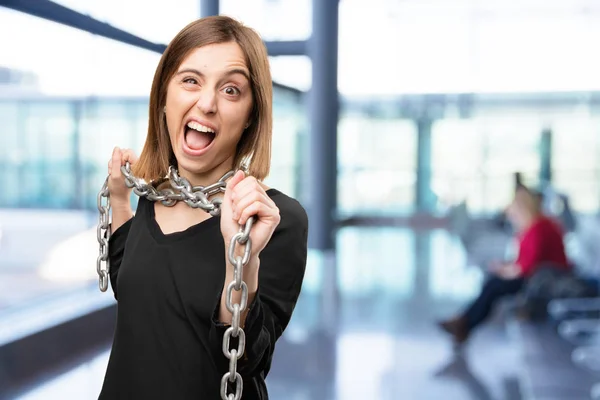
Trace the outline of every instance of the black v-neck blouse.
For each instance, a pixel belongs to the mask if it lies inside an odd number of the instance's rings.
[[[99,400],[138,399],[183,400],[220,399],[220,380],[229,369],[229,361],[222,352],[222,341],[227,325],[218,322],[219,305],[224,284],[226,263],[224,242],[220,230],[220,217],[212,217],[180,232],[163,234],[155,218],[154,203],[140,197],[135,216],[114,232],[109,242],[110,280],[117,303],[117,321],[113,344]],[[276,341],[287,326],[300,293],[306,265],[308,220],[305,211],[297,201],[274,189],[266,191],[279,208],[281,220],[270,241],[260,256],[259,287],[245,322],[246,352],[238,362],[238,371],[244,379],[242,400],[268,399],[265,379],[269,371]]]

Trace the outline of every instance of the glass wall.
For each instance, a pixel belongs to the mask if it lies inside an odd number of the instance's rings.
[[[147,100],[143,98],[16,96],[0,96],[0,116],[3,121],[0,138],[0,170],[7,187],[0,195],[0,208],[95,209],[95,196],[105,178],[106,162],[114,146],[133,148],[139,153],[145,139],[147,124]],[[541,161],[540,145],[543,129],[551,129],[553,139],[552,148],[553,184],[557,189],[571,195],[575,210],[588,213],[595,212],[600,204],[599,121],[597,117],[576,113],[559,113],[550,118],[532,111],[530,115],[519,115],[508,107],[503,113],[481,111],[469,118],[448,117],[435,119],[432,128],[431,155],[432,189],[442,205],[466,199],[472,212],[490,214],[502,209],[510,199],[515,172],[521,172],[529,184],[538,185]],[[415,210],[417,146],[417,124],[410,118],[385,116],[375,117],[366,112],[350,111],[343,113],[339,125],[338,141],[339,163],[339,210],[342,216],[354,214],[385,215],[408,215]],[[274,125],[272,170],[267,183],[293,196],[300,196],[299,190],[309,127],[301,93],[278,85],[275,90]]]
[[[147,129],[148,104],[145,98],[115,99],[106,98],[64,100],[60,98],[21,99],[13,97],[9,99],[0,98],[0,117],[4,122],[0,132],[0,172],[6,179],[6,188],[0,194],[0,208],[95,209],[97,193],[103,184],[107,171],[106,165],[114,147],[131,148],[139,155],[145,140]],[[298,177],[298,162],[297,145],[303,121],[300,94],[278,86],[275,90],[274,124],[272,172],[268,183],[292,196],[296,194]]]
[[[448,202],[466,200],[470,210],[476,213],[490,214],[499,211],[508,204],[514,183],[514,172],[522,173],[525,183],[534,187],[542,186],[540,173],[543,161],[543,131],[550,131],[551,151],[549,161],[551,168],[551,184],[554,189],[568,196],[575,211],[586,214],[596,213],[600,208],[599,164],[600,146],[600,121],[595,113],[598,105],[583,99],[589,96],[566,94],[538,95],[538,100],[532,101],[530,96],[513,96],[511,100],[502,100],[503,106],[487,104],[487,100],[473,106],[473,114],[465,118],[441,118],[436,121],[433,130],[432,150],[433,154],[433,190]]]
[[[600,117],[584,111],[576,113],[571,116],[558,116],[552,126],[553,140],[552,146],[553,182],[557,188],[572,195],[572,205],[575,210],[588,213],[596,213],[600,208]]]
[[[365,113],[348,112],[342,115],[338,129],[338,210],[341,216],[356,214],[389,215],[408,214],[414,210],[415,194],[417,143],[416,127],[413,121],[405,119],[378,117]]]
[[[514,172],[521,172],[528,183],[537,183],[540,165],[539,142],[543,126],[540,120],[525,117],[509,118],[509,110],[505,116],[497,115],[478,116],[468,119],[441,119],[436,121],[432,129],[432,187],[438,198],[451,203],[466,200],[471,211],[478,213],[492,213],[502,210],[510,201],[514,184]]]
[[[512,197],[516,172],[521,174],[525,184],[538,188],[543,185],[541,173],[544,162],[548,162],[552,172],[552,187],[570,198],[574,211],[585,214],[596,213],[600,208],[600,131],[599,107],[592,93],[565,93],[469,95],[408,95],[395,98],[345,98],[338,130],[338,196],[340,216],[404,216],[414,214],[417,188],[416,170],[420,153],[424,160],[422,168],[430,168],[430,188],[437,202],[429,210],[432,214],[443,215],[450,206],[466,200],[470,213],[481,216],[493,215],[504,209]],[[431,141],[418,141],[418,122],[424,116],[432,120]],[[551,153],[549,159],[544,158],[544,131],[551,131]]]

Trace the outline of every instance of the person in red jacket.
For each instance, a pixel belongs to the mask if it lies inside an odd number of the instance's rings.
[[[540,198],[522,185],[517,189],[513,200],[506,211],[509,219],[516,231],[519,244],[518,258],[513,262],[507,263],[498,263],[491,266],[492,276],[484,285],[479,295],[462,314],[449,320],[444,321],[439,324],[441,328],[453,336],[455,343],[461,344],[467,340],[473,329],[485,320],[489,315],[497,301],[504,296],[518,293],[526,282],[536,271],[538,267],[551,265],[558,268],[569,268],[563,241],[563,233],[559,225],[541,212],[541,205]]]

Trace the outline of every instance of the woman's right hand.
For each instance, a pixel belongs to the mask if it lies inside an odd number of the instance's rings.
[[[112,156],[108,164],[108,172],[109,176],[108,183],[108,187],[112,207],[128,207],[130,203],[130,197],[132,189],[127,187],[125,181],[125,177],[121,171],[121,167],[125,165],[128,161],[131,167],[137,162],[138,158],[131,149],[120,149],[119,147],[115,147],[113,151]]]

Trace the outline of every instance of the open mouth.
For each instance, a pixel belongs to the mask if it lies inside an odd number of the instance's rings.
[[[215,131],[211,128],[194,121],[189,121],[185,127],[184,134],[184,141],[186,149],[192,155],[198,155],[208,148],[214,140],[216,135]]]

